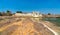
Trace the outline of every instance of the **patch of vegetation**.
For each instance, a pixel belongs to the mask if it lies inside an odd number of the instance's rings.
[[[15,13],[22,13],[22,11],[18,11]]]
[[[49,21],[60,27],[60,18],[45,18],[42,20]]]

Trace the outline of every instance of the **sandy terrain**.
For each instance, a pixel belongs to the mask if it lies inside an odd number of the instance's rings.
[[[3,26],[1,26],[0,30],[1,34],[0,35],[54,35],[50,30],[45,27],[40,23],[32,21],[30,18],[25,18],[23,19],[24,18],[16,20],[15,21],[8,24],[9,23],[3,24],[5,23],[1,24],[6,26],[1,27]],[[8,25],[6,25],[6,24],[7,24]]]
[[[39,21],[42,23],[46,25],[50,28],[56,32],[60,35],[60,28],[55,25],[55,24],[48,21]]]

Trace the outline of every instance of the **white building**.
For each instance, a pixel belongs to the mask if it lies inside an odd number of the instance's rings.
[[[37,12],[33,12],[33,16],[36,17],[42,17],[43,15],[41,13]]]
[[[23,13],[16,13],[15,16],[32,16],[34,14],[30,13],[25,13],[27,14]]]
[[[15,16],[29,16],[38,17],[42,17],[42,14],[41,14],[34,12],[32,13],[16,13]]]

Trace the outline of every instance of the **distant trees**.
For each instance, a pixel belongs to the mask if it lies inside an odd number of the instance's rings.
[[[7,10],[6,13],[7,16],[11,16],[12,15],[11,11]]]
[[[11,11],[7,10],[6,12],[0,12],[0,16],[12,16],[12,15]]]
[[[15,13],[22,13],[22,11],[18,11]]]
[[[0,16],[2,16],[2,13],[0,11]]]
[[[51,15],[51,13],[48,13],[48,15]]]
[[[15,13],[10,12],[12,11],[7,10],[6,12],[0,12],[0,16],[11,16],[15,14]],[[21,13],[23,12],[21,11],[16,11],[16,13]]]

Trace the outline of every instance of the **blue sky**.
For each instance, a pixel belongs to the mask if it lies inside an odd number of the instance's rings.
[[[40,11],[42,13],[47,13],[45,14],[49,13],[56,14],[60,14],[60,0],[0,0],[0,9],[1,13],[3,11],[9,10],[13,12],[16,12],[18,10],[25,12]]]

